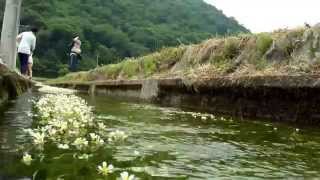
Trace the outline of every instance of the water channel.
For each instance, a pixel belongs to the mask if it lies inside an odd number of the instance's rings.
[[[256,179],[289,178],[320,178],[320,131],[316,128],[299,128],[289,125],[258,121],[250,121],[233,119],[217,116],[213,120],[209,114],[198,114],[187,109],[164,107],[152,104],[140,103],[107,97],[95,97],[83,96],[95,110],[96,118],[107,122],[109,129],[119,129],[128,133],[129,137],[125,142],[105,150],[99,157],[94,159],[89,162],[76,160],[71,157],[57,157],[57,161],[50,161],[28,167],[24,166],[21,162],[21,154],[15,150],[27,140],[26,136],[20,129],[32,127],[32,118],[28,115],[32,110],[31,99],[41,96],[37,93],[28,92],[16,100],[10,102],[0,115],[0,180],[23,179],[32,179],[34,172],[38,172],[35,179],[101,179],[96,172],[96,165],[105,159],[116,167],[129,171],[140,179]],[[115,179],[117,176],[112,176],[108,179]]]

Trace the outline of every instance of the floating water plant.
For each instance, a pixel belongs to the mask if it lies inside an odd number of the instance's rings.
[[[125,132],[117,130],[113,131],[109,131],[105,122],[95,120],[92,107],[88,106],[85,100],[75,95],[70,94],[66,95],[62,94],[48,94],[41,97],[38,101],[34,102],[35,112],[33,115],[35,119],[36,128],[28,129],[24,129],[30,139],[31,144],[26,144],[24,149],[29,151],[24,153],[22,161],[25,165],[30,166],[34,162],[46,163],[42,160],[45,159],[49,161],[62,158],[71,152],[72,156],[75,160],[82,160],[90,161],[90,158],[98,154],[99,150],[111,145],[107,142],[115,142],[119,141],[123,142],[128,136]],[[102,164],[96,166],[99,175],[106,176],[113,172],[114,166],[103,161]],[[54,151],[61,154],[52,158],[50,154],[46,154],[48,149],[52,150],[52,148],[57,149]],[[130,175],[127,179],[131,179],[135,176]],[[34,154],[34,158],[32,158],[32,153]]]

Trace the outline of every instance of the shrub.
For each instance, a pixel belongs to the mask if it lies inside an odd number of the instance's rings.
[[[69,73],[68,65],[64,64],[60,64],[62,65],[59,65],[59,71],[58,72],[59,76],[63,76]]]
[[[224,74],[224,73],[229,72],[232,68],[232,66],[231,59],[225,59],[225,57],[217,55],[217,56],[212,57],[210,60],[210,62],[213,66],[216,71],[216,72]]]
[[[230,39],[226,39],[223,51],[223,55],[225,59],[232,59],[236,57],[239,53],[240,52],[239,49],[239,43],[237,39],[233,38],[228,38]]]
[[[154,57],[150,56],[146,56],[145,58],[141,60],[141,62],[144,73],[145,76],[149,76],[153,74],[157,71],[157,61]]]
[[[105,77],[110,78],[115,79],[119,74],[122,68],[122,64],[111,64],[106,66],[105,66],[98,69],[96,70],[99,72],[104,76],[107,76]]]
[[[257,49],[260,54],[261,55],[265,54],[268,50],[272,44],[273,42],[273,40],[269,34],[265,33],[262,33],[257,35],[257,40],[256,45],[257,43]]]
[[[132,59],[128,59],[126,60],[121,63],[122,65],[122,73],[127,77],[129,78],[133,76],[137,75],[137,74],[139,70],[139,64],[137,60]]]

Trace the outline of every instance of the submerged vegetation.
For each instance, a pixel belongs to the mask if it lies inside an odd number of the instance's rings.
[[[318,74],[318,69],[320,62],[320,40],[317,38],[320,34],[320,27],[316,26],[312,28],[300,28],[289,30],[279,30],[272,33],[248,34],[243,34],[236,36],[210,39],[199,44],[189,45],[183,45],[173,48],[165,48],[155,53],[135,58],[129,58],[119,63],[96,68],[92,70],[85,72],[72,73],[50,82],[73,81],[81,82],[86,81],[115,80],[128,79],[163,78],[184,78],[192,79],[220,77],[225,77],[236,78],[244,76],[276,75],[281,76],[287,75]]]
[[[60,160],[71,155],[77,162],[85,161],[89,166],[85,168],[92,168],[94,162],[91,162],[91,159],[96,159],[96,157],[103,157],[99,153],[107,147],[123,141],[128,137],[123,131],[109,131],[105,122],[94,120],[93,109],[87,105],[84,100],[74,95],[62,95],[50,94],[42,97],[35,103],[36,114],[30,114],[38,120],[34,122],[36,128],[23,130],[29,134],[31,145],[27,144],[23,147],[24,153],[22,161],[26,166],[31,166],[30,168],[35,169],[40,168],[48,162],[55,163],[56,160]],[[112,179],[116,177],[111,174],[121,171],[118,167],[117,169],[111,164],[107,164],[106,160],[111,160],[109,159],[100,159],[101,164],[96,164],[96,175],[90,175],[97,178],[107,177],[111,175]],[[57,170],[52,170],[48,175],[59,179],[66,178],[70,178],[67,174],[56,174]],[[116,174],[121,175],[121,179],[135,179],[134,175],[130,175],[125,170],[124,172]],[[36,170],[33,176],[38,178]],[[76,171],[83,171],[80,169],[76,169]],[[52,90],[58,92],[57,89]]]

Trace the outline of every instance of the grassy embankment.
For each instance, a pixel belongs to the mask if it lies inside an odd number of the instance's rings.
[[[165,78],[181,78],[193,80],[204,78],[224,77],[237,78],[247,76],[277,76],[318,74],[320,65],[320,27],[307,28],[300,28],[289,30],[279,30],[271,33],[251,34],[247,34],[230,37],[210,39],[199,44],[189,45],[183,45],[173,48],[165,48],[158,52],[136,58],[129,58],[117,64],[113,64],[101,67],[85,72],[71,73],[57,79],[49,81],[52,83],[71,81],[76,82],[130,79]]]

